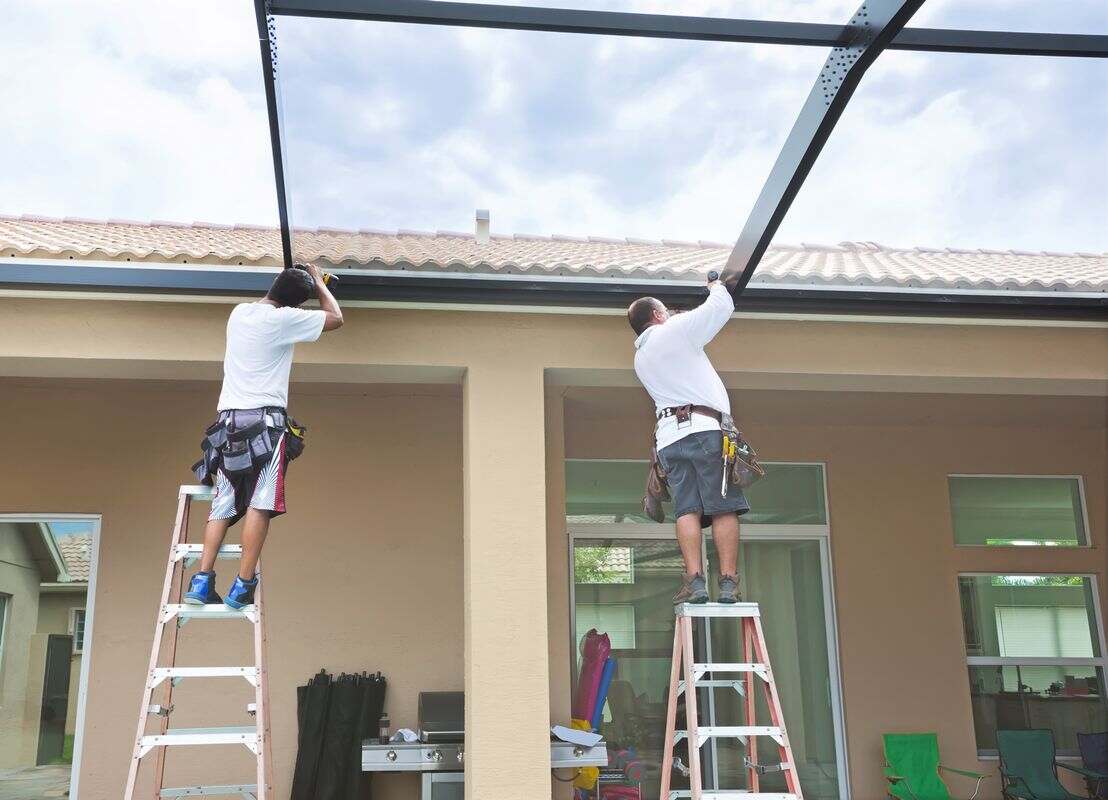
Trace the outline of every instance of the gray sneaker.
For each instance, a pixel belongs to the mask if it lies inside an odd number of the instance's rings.
[[[700,572],[692,575],[682,574],[682,588],[673,596],[673,604],[678,605],[685,603],[702,604],[708,602],[708,595],[705,578]]]
[[[736,576],[724,575],[721,574],[718,579],[719,590],[718,603],[733,604],[741,601],[741,596],[738,591],[738,582]]]

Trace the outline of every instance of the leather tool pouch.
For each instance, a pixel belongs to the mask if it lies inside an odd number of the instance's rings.
[[[651,459],[646,484],[645,492],[642,502],[645,515],[650,519],[658,523],[664,522],[665,516],[662,503],[671,500],[665,473],[658,459],[656,447],[651,447]]]
[[[305,436],[308,429],[290,417],[286,420],[285,431],[286,435],[285,452],[288,459],[292,460],[300,456],[303,452],[305,445]]]
[[[731,416],[724,414],[721,423],[724,439],[724,446],[728,446],[728,440],[735,442],[735,455],[730,467],[731,471],[730,481],[744,490],[765,476],[765,470],[758,461],[757,453],[745,439],[741,431],[737,429]]]

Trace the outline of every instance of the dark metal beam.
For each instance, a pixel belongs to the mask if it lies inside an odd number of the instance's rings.
[[[852,18],[848,27],[853,31],[850,43],[832,49],[760,193],[722,272],[722,280],[736,300],[745,288],[866,70],[924,2],[924,0],[866,0]]]
[[[1021,55],[1067,57],[1102,58],[1108,57],[1108,35],[988,31],[945,29],[907,28],[899,33],[887,47],[888,49],[955,53],[972,53],[1002,55]]]
[[[341,269],[340,301],[384,301],[430,304],[466,304],[625,309],[631,301],[648,294],[672,306],[687,307],[703,301],[704,287],[700,281],[582,278],[571,277],[427,272],[370,264],[367,269]],[[822,313],[897,314],[1023,318],[1108,319],[1108,295],[1093,293],[982,291],[946,291],[859,287],[780,287],[756,285],[748,288],[743,298],[743,311]],[[234,298],[263,295],[273,282],[273,268],[151,265],[13,258],[0,261],[0,289],[45,292],[77,292],[174,296],[183,295]]]
[[[827,47],[848,45],[851,33],[841,24],[791,22],[533,7],[483,3],[448,2],[441,0],[270,0],[271,13],[277,15],[586,34]],[[929,29],[905,29],[887,46],[893,49],[952,52],[1089,57],[1108,57],[1108,36],[1069,34]]]
[[[287,268],[293,265],[289,197],[286,183],[285,150],[283,143],[283,107],[279,81],[275,19],[272,14],[269,0],[255,0],[255,11],[259,40],[274,172],[276,186],[283,261]]]

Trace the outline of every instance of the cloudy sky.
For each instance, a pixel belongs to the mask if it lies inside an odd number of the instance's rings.
[[[279,28],[294,223],[305,226],[471,230],[474,208],[490,207],[494,232],[734,240],[827,53],[819,49],[659,41],[281,18]],[[276,212],[252,3],[247,0],[194,0],[185,6],[158,2],[7,2],[0,62],[0,213],[275,224]],[[777,237],[781,242],[877,241],[881,244],[1108,251],[1108,65],[1103,61],[889,52],[869,71]],[[1041,0],[928,0],[913,24],[1107,33],[1108,5],[1104,0],[1057,0],[1045,16]],[[543,5],[836,22],[850,17],[857,0],[689,0],[680,4],[640,0],[544,0]]]

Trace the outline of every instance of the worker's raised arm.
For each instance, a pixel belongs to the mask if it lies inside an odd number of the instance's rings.
[[[673,317],[667,324],[681,328],[692,342],[699,347],[705,347],[727,322],[734,310],[734,302],[729,292],[721,282],[717,280],[710,283],[709,296],[700,306],[690,311]]]
[[[308,270],[314,280],[318,299],[321,309],[326,314],[323,328],[324,332],[334,330],[341,327],[344,323],[342,311],[333,295],[325,283],[322,271],[319,267],[313,264],[308,264]]]

